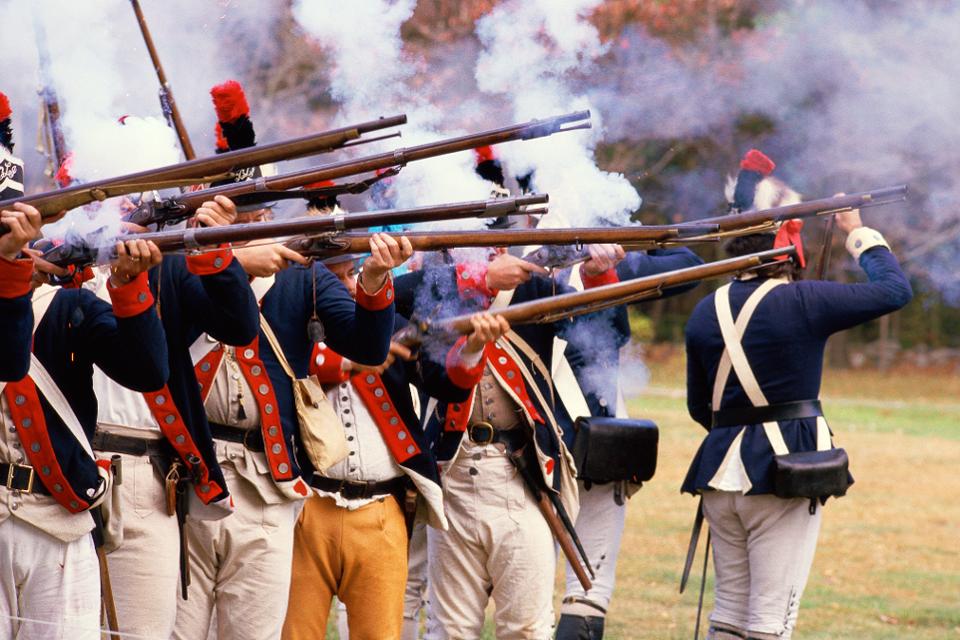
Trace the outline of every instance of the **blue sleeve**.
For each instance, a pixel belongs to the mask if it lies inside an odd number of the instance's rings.
[[[259,333],[259,307],[249,284],[249,278],[237,259],[232,259],[226,269],[215,274],[200,276],[190,273],[182,256],[169,260],[171,269],[175,270],[179,285],[178,295],[184,308],[184,317],[202,332],[228,345],[241,346],[251,343]],[[167,269],[168,259],[160,266]]]
[[[685,247],[672,247],[674,248],[652,250],[648,252],[638,251],[632,251],[627,253],[624,259],[617,267],[617,272],[621,281],[643,277],[660,273],[702,265],[704,261],[689,249]],[[694,282],[666,289],[662,297],[668,297],[686,292],[696,287],[700,283]]]
[[[0,344],[0,381],[6,382],[19,380],[26,376],[30,366],[30,352],[32,340],[33,318],[31,294],[12,298],[0,298],[0,334],[3,338]]]
[[[702,330],[698,327],[704,322],[704,316],[700,311],[706,300],[713,300],[709,297],[699,303],[688,321],[685,333],[687,368],[687,404],[689,415],[697,422],[709,430],[712,423],[712,413],[711,409],[712,395],[712,384],[707,372],[699,356],[695,335]]]
[[[120,384],[135,391],[145,392],[158,390],[166,383],[169,376],[167,342],[161,322],[154,306],[137,315],[125,318],[116,317],[111,306],[88,291],[81,289],[80,293],[86,320],[82,326],[85,332],[81,341],[86,359],[99,367],[111,378]]]
[[[343,283],[322,264],[315,264],[313,268],[315,276],[316,312],[324,326],[326,334],[325,343],[339,354],[360,364],[376,366],[383,363],[388,355],[394,322],[395,306],[393,302],[381,310],[368,310],[352,298]]]
[[[866,273],[870,282],[862,283],[841,283],[817,281],[798,282],[800,298],[808,324],[813,334],[825,337],[900,309],[912,299],[912,289],[895,256],[886,247],[874,247],[864,252],[860,257],[860,265]]]

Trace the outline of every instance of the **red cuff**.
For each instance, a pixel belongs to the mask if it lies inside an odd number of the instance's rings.
[[[601,274],[592,276],[586,273],[581,264],[580,275],[585,289],[592,289],[604,285],[618,283],[620,280],[615,268],[609,269]]]
[[[225,270],[230,264],[233,259],[233,255],[229,245],[221,245],[221,249],[187,256],[186,261],[188,270],[195,275],[202,276],[217,274]]]
[[[309,373],[317,377],[318,381],[322,384],[331,384],[345,382],[349,377],[349,372],[342,369],[342,365],[344,358],[339,354],[330,349],[325,345],[321,343],[314,345],[309,365]]]
[[[488,267],[487,263],[461,263],[456,266],[456,275],[458,291],[462,299],[475,300],[481,303],[485,308],[489,307],[492,300],[498,292],[488,287],[486,281]]]
[[[31,292],[31,280],[33,272],[33,263],[31,259],[8,260],[0,257],[0,298],[10,299],[25,296]]]
[[[129,318],[145,312],[154,304],[154,298],[149,289],[149,283],[147,273],[142,271],[135,279],[125,285],[116,288],[108,283],[108,292],[113,304],[114,315],[119,318]]]
[[[387,308],[393,303],[395,295],[392,278],[388,275],[386,283],[382,286],[378,292],[370,294],[365,291],[359,280],[356,289],[356,301],[359,306],[368,311],[380,311]]]
[[[485,353],[481,355],[478,363],[472,367],[465,365],[461,356],[461,352],[466,343],[466,336],[461,336],[449,351],[446,358],[446,372],[451,381],[460,388],[469,390],[474,388],[480,381],[485,367],[486,359]]]

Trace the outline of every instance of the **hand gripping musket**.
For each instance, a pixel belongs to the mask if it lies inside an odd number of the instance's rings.
[[[815,217],[898,202],[906,200],[908,188],[905,184],[859,193],[825,198],[761,210],[710,217],[681,224],[678,226],[717,225],[719,232],[708,234],[715,238],[745,235],[772,229],[780,222],[795,218]],[[696,242],[697,238],[693,237],[687,240]]]
[[[47,250],[42,258],[59,267],[84,266],[96,263],[102,254],[112,255],[112,248],[117,241],[132,239],[153,241],[163,253],[197,252],[227,243],[237,243],[318,234],[335,234],[346,230],[373,226],[400,225],[470,218],[494,218],[506,215],[517,215],[523,212],[522,206],[546,202],[546,196],[518,196],[520,197],[465,202],[407,209],[385,210],[360,213],[308,216],[278,221],[237,224],[228,226],[202,227],[146,233],[126,234],[116,237],[103,238],[94,246],[81,242],[68,242]]]
[[[403,233],[416,251],[440,251],[454,248],[528,246],[543,245],[523,257],[528,261],[546,268],[559,268],[590,258],[583,245],[602,243],[616,243],[628,250],[653,249],[680,243],[687,236],[708,234],[718,229],[716,225],[703,225],[695,227],[681,227],[677,225],[656,226],[597,227],[558,229],[511,229],[452,231],[408,231]],[[365,252],[369,244],[370,232],[349,232],[335,236],[297,239],[287,245],[305,256],[320,259],[340,254]],[[531,208],[523,212],[529,214],[541,214],[543,209]]]
[[[196,155],[178,108],[154,43],[145,17],[143,13],[138,0],[130,0],[146,47],[155,70],[160,85],[159,96],[161,107],[168,122],[175,131],[186,159],[191,160],[195,159]]]
[[[664,290],[680,285],[749,271],[796,254],[796,248],[791,246],[713,262],[698,266],[675,270],[580,291],[572,292],[511,305],[491,312],[495,315],[504,317],[512,325],[547,323],[586,314],[621,305],[659,297]],[[433,334],[445,335],[454,334],[468,335],[472,330],[471,313],[438,320],[415,320],[395,335],[394,340],[415,346]]]
[[[371,139],[360,139],[363,134],[405,124],[406,115],[398,115],[321,132],[285,141],[225,153],[215,156],[193,160],[121,176],[96,181],[13,200],[0,201],[0,209],[7,209],[17,201],[36,207],[44,218],[54,217],[60,212],[109,198],[152,190],[186,186],[232,177],[235,171],[259,165],[304,157],[394,136],[383,136]],[[9,231],[0,224],[0,234]]]
[[[292,173],[225,185],[183,194],[159,201],[144,203],[128,217],[128,221],[143,225],[161,222],[174,222],[188,218],[205,202],[220,194],[229,197],[240,207],[287,197],[314,197],[316,190],[296,190],[311,183],[342,178],[383,169],[396,169],[411,162],[472,149],[477,147],[517,140],[527,140],[578,129],[589,128],[589,111],[581,111],[559,116],[447,139],[359,158],[319,166]],[[324,191],[325,196],[361,189],[365,181],[331,187]]]

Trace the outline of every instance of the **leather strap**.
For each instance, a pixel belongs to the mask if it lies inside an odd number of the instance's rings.
[[[467,434],[472,442],[479,445],[500,443],[504,445],[509,452],[515,451],[524,445],[529,437],[527,433],[528,429],[522,425],[512,429],[498,429],[487,423],[474,423],[467,426]]]
[[[213,422],[209,422],[211,436],[215,439],[243,444],[248,450],[253,451],[262,452],[265,450],[262,432],[259,428],[245,429]]]
[[[113,452],[136,456],[162,456],[173,455],[172,451],[163,439],[150,439],[127,436],[98,431],[93,438],[92,444],[94,449],[98,451]]]
[[[819,400],[803,400],[799,401],[755,407],[745,407],[724,409],[713,413],[712,428],[740,426],[746,425],[822,416],[822,407]]]
[[[0,485],[4,486],[8,490],[40,494],[51,495],[37,476],[34,467],[29,465],[10,463],[0,463]]]
[[[374,498],[379,496],[394,495],[407,487],[407,476],[402,476],[381,482],[363,482],[344,480],[339,480],[314,474],[309,484],[316,489],[330,493],[336,493],[349,500],[356,500]]]

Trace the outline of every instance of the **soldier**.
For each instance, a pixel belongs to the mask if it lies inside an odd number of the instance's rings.
[[[832,448],[830,432],[818,402],[824,349],[828,336],[903,307],[912,297],[911,287],[881,234],[862,225],[858,211],[837,214],[837,227],[847,234],[846,248],[865,272],[870,282],[850,284],[818,281],[798,281],[803,252],[797,263],[786,261],[740,277],[700,301],[686,325],[688,407],[691,416],[709,431],[683,482],[682,491],[702,496],[702,511],[710,527],[716,574],[715,600],[708,637],[717,640],[766,640],[791,638],[816,546],[823,504],[828,495],[842,495],[850,481],[844,451]],[[750,208],[758,185],[775,165],[760,152],[752,149],[743,159],[735,193],[737,209]],[[799,242],[799,221],[789,221],[776,233],[753,234],[729,241],[725,250],[734,256]],[[813,466],[820,489],[789,481],[790,464],[800,453],[819,451]]]
[[[187,599],[179,601],[174,638],[204,638],[216,611],[216,638],[277,638],[282,627],[288,599],[295,518],[301,502],[310,492],[304,480],[313,472],[307,457],[295,458],[295,451],[303,448],[292,377],[305,378],[312,348],[311,325],[324,327],[329,344],[357,362],[375,366],[386,359],[394,314],[392,282],[388,272],[411,254],[409,243],[376,233],[354,300],[333,274],[320,264],[301,264],[285,269],[290,262],[308,263],[303,257],[278,244],[237,249],[238,259],[253,279],[251,285],[260,304],[260,335],[234,348],[202,335],[191,349],[218,460],[237,505],[237,513],[222,521],[187,521],[186,530],[193,573]],[[220,127],[230,150],[248,146],[254,136],[246,100],[240,85],[232,80],[212,89]]]
[[[123,633],[169,637],[176,621],[178,575],[190,571],[182,531],[188,510],[192,519],[220,519],[230,514],[234,506],[218,463],[193,365],[191,346],[201,334],[214,336],[225,344],[245,345],[255,337],[257,329],[257,303],[244,271],[229,246],[212,251],[188,256],[168,256],[150,275],[151,287],[159,299],[168,345],[171,375],[168,385],[155,393],[140,394],[118,385],[97,370],[94,377],[95,390],[101,401],[94,448],[109,456],[119,456],[127,481],[119,486],[118,512],[107,547],[120,628]],[[191,223],[212,226],[231,224],[238,216],[235,204],[221,195],[201,205]],[[84,285],[104,296],[103,274]]]
[[[0,217],[12,230],[0,237],[0,302],[19,308],[18,333],[5,336],[31,348],[32,353],[16,355],[10,373],[30,372],[0,385],[0,474],[6,478],[0,509],[0,532],[6,544],[0,545],[0,573],[3,592],[0,608],[5,637],[46,637],[99,638],[100,576],[91,532],[96,524],[91,512],[109,497],[112,480],[108,465],[97,461],[89,443],[95,428],[98,400],[93,394],[90,377],[95,364],[121,383],[146,392],[162,387],[168,376],[166,343],[145,272],[161,260],[157,246],[140,240],[117,244],[108,285],[109,304],[85,290],[59,289],[45,285],[34,293],[33,261],[19,256],[26,240],[38,237],[42,218],[35,208],[17,204],[14,211],[3,211]]]
[[[314,474],[310,482],[314,490],[300,517],[296,533],[291,603],[282,637],[291,639],[323,637],[331,598],[336,595],[347,605],[350,637],[396,639],[401,637],[406,579],[408,526],[412,525],[419,492],[426,507],[426,519],[435,527],[447,528],[437,466],[421,426],[417,403],[411,393],[411,383],[424,392],[449,402],[464,402],[478,378],[484,343],[497,338],[505,324],[487,315],[474,318],[474,333],[452,346],[441,363],[422,356],[415,358],[404,344],[392,343],[390,357],[379,367],[367,367],[347,360],[323,344],[316,354],[316,372],[321,381],[329,384],[328,398],[340,419],[347,442],[347,456],[332,467]],[[340,261],[331,267],[340,272],[348,287],[354,288],[348,262]],[[408,321],[397,316],[396,329],[404,327]]]
[[[591,589],[586,593],[568,562],[566,566],[566,584],[556,636],[557,640],[598,640],[603,637],[606,613],[614,591],[616,567],[626,515],[626,500],[641,487],[632,475],[615,481],[597,482],[583,478],[585,469],[578,469],[580,508],[575,527],[594,572]],[[607,340],[576,340],[561,351],[567,362],[555,363],[554,376],[559,396],[573,416],[628,419],[619,380],[620,350],[629,334],[629,325],[624,306],[612,311],[611,322],[621,328],[620,333],[600,332],[611,337]],[[686,247],[631,252],[616,266],[620,281],[703,264],[702,260]],[[574,439],[581,436],[572,429],[563,432],[567,447],[574,451]],[[693,288],[695,284],[667,289],[665,296],[677,295]],[[617,455],[614,451],[586,453],[587,457],[599,459],[598,455]],[[624,434],[631,433],[635,439],[643,436],[634,428],[623,426]],[[583,288],[577,277],[569,282],[575,289]],[[608,429],[617,423],[607,421]]]
[[[440,435],[435,448],[444,480],[444,504],[450,526],[448,531],[429,530],[430,549],[428,638],[479,638],[487,603],[491,595],[497,606],[495,618],[497,637],[546,638],[553,627],[552,598],[555,558],[553,539],[547,524],[508,455],[513,452],[525,457],[545,490],[557,492],[570,518],[576,518],[577,496],[570,458],[560,434],[573,426],[563,404],[556,402],[550,374],[543,363],[550,363],[555,335],[564,335],[583,320],[518,327],[487,347],[481,381],[467,402],[455,403],[438,402],[429,416],[428,427]],[[552,295],[557,288],[543,269],[500,251],[489,264],[460,264],[454,269],[438,268],[398,278],[401,302],[430,310],[442,305],[440,315],[456,310],[449,307],[493,308]],[[587,287],[617,280],[613,266],[623,255],[618,246],[593,247],[592,259],[582,265],[581,274]]]

